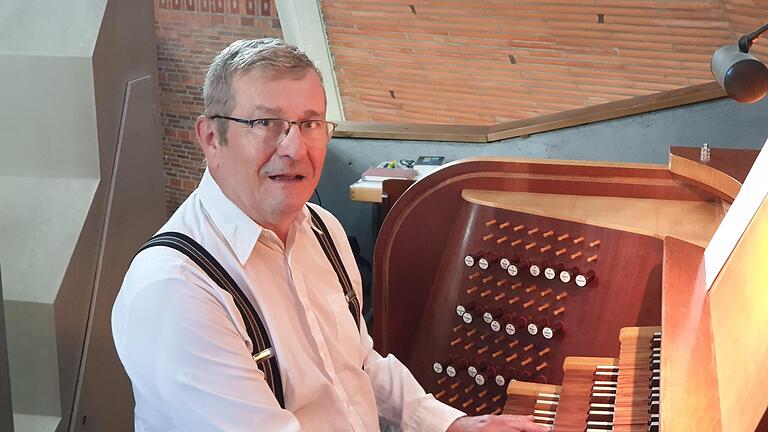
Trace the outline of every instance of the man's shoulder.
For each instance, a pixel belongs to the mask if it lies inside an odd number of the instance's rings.
[[[164,246],[151,246],[143,249],[135,255],[128,269],[123,286],[141,286],[161,280],[178,279],[189,279],[189,274],[197,272],[197,267],[190,258],[178,250]],[[194,240],[205,248],[208,241],[212,236],[206,220],[206,214],[191,195],[173,214],[169,219],[154,235],[173,232],[182,234]]]
[[[135,256],[130,265],[126,274],[123,285],[123,290],[138,290],[143,286],[149,285],[161,281],[165,281],[177,279],[186,279],[185,274],[189,273],[191,260],[187,256],[176,250],[168,247],[160,246],[145,248]]]

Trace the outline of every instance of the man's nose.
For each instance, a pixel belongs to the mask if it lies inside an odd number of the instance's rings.
[[[279,156],[286,156],[295,159],[300,159],[306,156],[307,152],[307,147],[305,139],[301,133],[300,128],[298,124],[291,124],[286,135],[281,142],[278,143],[276,150]]]

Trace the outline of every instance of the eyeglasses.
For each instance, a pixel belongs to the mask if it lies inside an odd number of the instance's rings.
[[[214,115],[207,117],[211,119],[223,119],[232,121],[249,126],[258,139],[265,143],[270,144],[279,145],[289,133],[292,126],[297,125],[302,136],[309,142],[315,144],[326,144],[338,124],[323,120],[312,120],[294,121],[276,118],[244,119],[219,115]]]

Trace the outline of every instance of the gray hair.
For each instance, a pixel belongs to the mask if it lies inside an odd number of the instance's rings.
[[[232,43],[220,52],[214,59],[207,72],[203,88],[204,110],[204,115],[229,115],[234,111],[236,104],[235,96],[232,91],[232,82],[236,75],[258,68],[272,74],[279,72],[300,78],[311,70],[315,71],[322,81],[322,75],[315,65],[304,52],[297,47],[277,38],[264,38],[252,40],[238,40]],[[227,121],[218,118],[217,125],[221,143],[226,144]]]

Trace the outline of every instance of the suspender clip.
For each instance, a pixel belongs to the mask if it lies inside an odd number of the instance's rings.
[[[349,303],[356,299],[356,294],[354,290],[349,290],[345,295],[346,302]]]
[[[259,363],[263,361],[265,361],[275,356],[274,355],[272,348],[268,348],[264,350],[254,355],[253,354],[253,358],[254,362]]]

